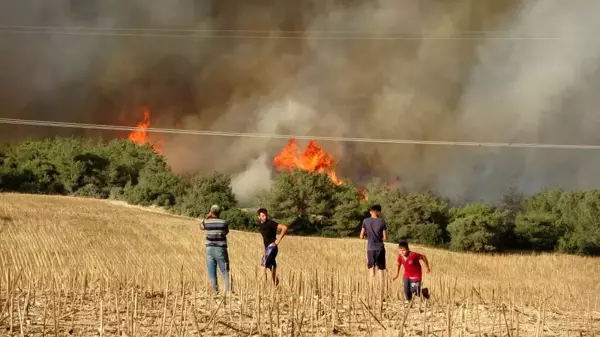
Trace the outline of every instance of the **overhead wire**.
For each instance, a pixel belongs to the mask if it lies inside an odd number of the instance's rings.
[[[379,32],[370,33],[346,30],[249,30],[242,29],[236,30],[202,29],[152,28],[126,28],[104,27],[54,26],[0,25],[0,33],[13,34],[70,35],[107,36],[140,37],[187,38],[200,39],[216,39],[221,38],[244,39],[303,39],[354,40],[471,40],[484,38],[489,39],[514,40],[563,40],[586,39],[582,36],[501,36],[508,31],[499,30],[477,31],[471,31],[467,30],[459,32],[458,35],[430,35],[426,32],[417,33]]]
[[[575,39],[571,37],[545,37],[493,36],[504,31],[463,31],[464,36],[433,36],[403,33],[367,34],[355,31],[313,31],[283,30],[279,31],[265,30],[225,30],[203,29],[149,28],[80,27],[74,26],[38,26],[16,25],[0,25],[0,33],[11,33],[65,35],[127,36],[134,37],[212,38],[285,39],[302,39],[306,38],[317,39],[383,40],[419,40],[426,39],[451,40],[487,38],[517,40],[550,40]],[[297,139],[345,142],[401,144],[455,146],[496,147],[575,149],[585,149],[600,150],[600,145],[568,144],[515,143],[503,142],[476,142],[393,139],[293,135],[287,134],[246,133],[236,132],[157,128],[150,127],[145,130],[150,133],[180,134],[210,136],[259,138],[284,139],[293,138]],[[6,124],[53,127],[122,131],[137,131],[137,127],[110,125],[75,123],[35,120],[0,118],[0,124]]]
[[[429,145],[448,146],[487,147],[528,148],[562,149],[600,150],[600,145],[572,144],[517,143],[507,142],[477,142],[455,141],[427,140],[401,139],[372,138],[360,137],[348,137],[286,134],[244,132],[218,131],[163,128],[148,127],[143,130],[149,133],[192,135],[220,137],[234,137],[253,138],[315,140],[322,141],[344,142],[367,143],[394,144]],[[23,125],[48,127],[71,128],[103,130],[120,131],[130,131],[139,130],[139,127],[126,126],[77,123],[50,121],[4,118],[0,118],[0,124]]]

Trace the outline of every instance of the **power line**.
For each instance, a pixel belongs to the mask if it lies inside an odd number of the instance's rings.
[[[483,38],[487,39],[510,40],[565,40],[584,39],[584,37],[520,36],[509,36],[493,35],[504,31],[464,31],[455,36],[445,35],[433,35],[410,33],[369,33],[353,31],[313,31],[283,30],[279,31],[267,30],[225,30],[191,29],[143,28],[82,27],[54,26],[0,26],[0,33],[13,34],[56,35],[108,36],[137,37],[191,38],[196,39],[216,39],[220,38],[241,39],[302,39],[337,40],[471,40]]]
[[[262,29],[258,30],[254,29],[209,29],[187,28],[157,28],[109,27],[63,26],[18,25],[0,25],[0,29],[44,30],[76,30],[119,31],[142,32],[159,32],[192,33],[238,33],[261,34],[277,34],[281,33],[296,34],[312,34],[314,33],[359,35],[362,34],[379,35],[383,34],[406,35],[415,35],[418,33],[410,32],[399,32],[395,31],[381,32],[369,32],[353,30],[316,30],[312,29],[300,30],[270,30]],[[463,30],[459,33],[470,34],[506,33],[511,32],[508,30]],[[427,34],[427,31],[422,31],[418,34]]]
[[[396,144],[428,145],[451,146],[488,147],[531,148],[595,150],[600,150],[600,145],[568,144],[513,143],[491,142],[470,142],[448,141],[407,140],[399,139],[362,138],[354,137],[340,137],[314,136],[283,134],[253,133],[249,133],[222,131],[210,131],[179,129],[157,128],[150,127],[145,130],[150,133],[176,134],[209,136],[232,137],[278,139],[291,139],[312,140],[342,142],[371,143]],[[58,122],[49,121],[18,119],[0,118],[0,124],[24,125],[35,126],[70,128],[121,131],[130,131],[137,130],[138,127],[110,125]]]

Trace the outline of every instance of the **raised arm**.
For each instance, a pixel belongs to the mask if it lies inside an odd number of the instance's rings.
[[[205,228],[205,220],[211,217],[212,215],[212,211],[208,211],[210,212],[201,220],[200,225],[201,230],[204,230]]]
[[[278,224],[277,229],[281,231],[279,238],[280,239],[276,239],[275,244],[276,245],[278,245],[286,234],[286,233],[288,229],[287,225],[282,224]]]

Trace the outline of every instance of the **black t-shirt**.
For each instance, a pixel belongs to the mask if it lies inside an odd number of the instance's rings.
[[[270,219],[268,219],[263,223],[259,223],[259,230],[263,238],[263,240],[265,248],[272,243],[275,242],[276,238],[278,223]]]

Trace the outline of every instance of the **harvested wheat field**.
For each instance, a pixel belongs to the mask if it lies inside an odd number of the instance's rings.
[[[2,267],[0,282],[0,335],[17,336],[430,336],[589,336],[600,333],[600,314],[597,301],[600,288],[600,259],[551,254],[494,256],[463,254],[418,247],[411,248],[428,255],[433,272],[425,277],[425,286],[430,288],[432,296],[427,303],[416,300],[410,308],[405,308],[401,298],[401,283],[388,276],[383,287],[369,291],[365,268],[365,242],[357,239],[326,239],[287,236],[282,242],[278,259],[281,284],[277,290],[257,276],[262,244],[258,234],[231,231],[229,241],[234,294],[224,297],[209,294],[204,258],[203,238],[196,220],[109,201],[0,193],[0,260]],[[396,259],[395,245],[388,245],[388,264]]]

